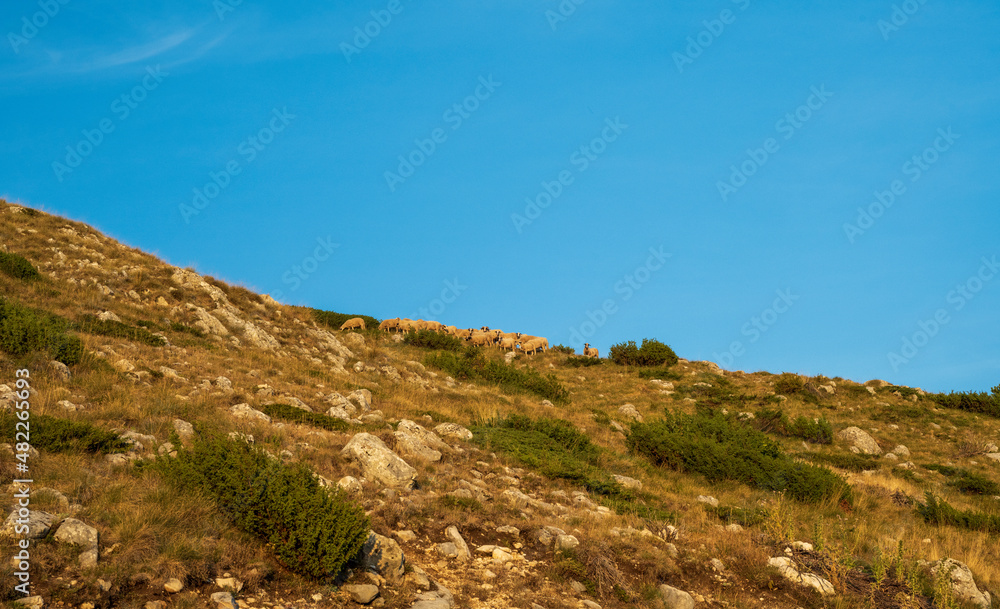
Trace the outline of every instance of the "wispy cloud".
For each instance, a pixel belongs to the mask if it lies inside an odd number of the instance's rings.
[[[145,61],[163,54],[181,45],[193,37],[197,32],[197,28],[188,28],[173,33],[153,41],[114,52],[93,57],[80,64],[78,71],[85,72],[100,70]]]

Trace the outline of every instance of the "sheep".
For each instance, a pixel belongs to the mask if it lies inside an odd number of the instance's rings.
[[[584,350],[584,357],[599,358],[599,354],[598,349],[594,348],[590,348],[589,343],[585,343]]]
[[[532,340],[526,341],[521,343],[521,349],[526,354],[534,354],[547,348],[547,340],[543,338],[537,338]]]
[[[501,337],[498,344],[501,349],[506,350],[514,351],[517,345],[516,339],[512,337]]]
[[[493,337],[489,333],[483,332],[474,333],[468,340],[472,343],[471,344],[476,346],[483,345],[493,345]]]
[[[446,334],[453,336],[458,336],[459,330],[454,326],[444,326],[442,331]]]
[[[403,318],[399,320],[398,328],[402,332],[408,332],[416,329],[416,322],[407,318]]]
[[[366,328],[365,321],[359,317],[349,319],[342,324],[340,328],[342,330],[358,329],[365,330]]]
[[[379,330],[389,333],[394,329],[398,330],[399,326],[400,318],[395,318],[393,319],[387,319],[380,323]]]

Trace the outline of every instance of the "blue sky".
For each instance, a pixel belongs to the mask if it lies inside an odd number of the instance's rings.
[[[615,342],[657,337],[683,357],[714,360],[728,368],[890,380],[931,390],[986,390],[1000,382],[1000,238],[1000,5],[986,1],[847,1],[773,5],[753,0],[662,3],[593,0],[476,2],[350,1],[317,8],[313,2],[246,0],[122,3],[19,0],[5,3],[0,16],[5,43],[0,52],[1,195],[84,222],[173,263],[269,293],[285,302],[379,317],[423,316],[464,327],[486,325],[538,335],[581,349],[585,340],[605,352]]]

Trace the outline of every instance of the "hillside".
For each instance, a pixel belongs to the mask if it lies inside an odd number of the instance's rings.
[[[531,356],[456,345],[442,335],[387,333],[374,328],[341,332],[343,316],[279,304],[267,296],[171,266],[79,223],[0,201],[0,401],[5,450],[0,450],[0,507],[10,516],[0,539],[0,601],[9,607],[277,609],[374,606],[405,609],[633,607],[986,607],[1000,590],[1000,448],[1000,393],[945,397],[880,381],[723,371],[712,363],[682,360],[670,366],[640,367],[580,358],[554,348]],[[30,599],[17,590],[22,534],[16,528],[24,486],[30,487]],[[30,449],[16,436],[18,419],[30,421]]]

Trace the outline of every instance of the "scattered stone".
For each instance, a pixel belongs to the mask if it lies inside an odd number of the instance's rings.
[[[813,552],[814,548],[813,544],[807,542],[799,541],[794,541],[791,545],[792,548],[799,551],[808,552]]]
[[[520,529],[512,526],[504,525],[506,526],[500,526],[496,528],[496,532],[503,534],[507,534],[516,537],[520,536]]]
[[[215,582],[216,586],[225,590],[230,590],[234,592],[238,592],[242,590],[244,584],[237,579],[227,575],[223,577],[216,577]]]
[[[716,572],[720,573],[725,571],[725,565],[720,559],[716,558],[712,558],[709,562],[709,566]]]
[[[459,554],[458,547],[452,542],[445,542],[437,545],[437,549],[439,553],[443,556],[447,558],[458,558]]]
[[[662,584],[659,589],[661,596],[667,609],[694,609],[695,605],[694,600],[689,593],[665,584]]]
[[[595,602],[588,599],[584,599],[580,601],[581,608],[582,607],[585,609],[602,609],[601,605]]]
[[[164,585],[164,590],[170,594],[174,594],[180,592],[184,589],[184,584],[179,579],[175,578],[170,578]]]
[[[103,311],[97,314],[97,318],[102,321],[111,321],[115,322],[122,323],[122,319],[114,313],[110,311]]]
[[[392,585],[398,585],[403,582],[405,567],[405,558],[402,550],[398,543],[391,539],[371,531],[361,550],[361,560],[365,570],[374,572],[383,577]]]
[[[359,389],[351,392],[346,398],[347,400],[356,404],[363,411],[367,411],[371,410],[372,398],[372,394],[370,390],[366,389]]]
[[[19,605],[31,609],[43,609],[44,605],[44,600],[42,596],[35,595],[19,599],[14,602]]]
[[[346,458],[358,461],[368,479],[374,480],[391,487],[401,487],[408,490],[413,488],[417,474],[416,470],[388,448],[380,438],[367,433],[358,433],[350,440],[341,453]]]
[[[271,423],[271,417],[260,411],[254,409],[245,403],[243,403],[232,406],[229,410],[234,417],[251,420],[259,420],[267,423]]]
[[[404,543],[409,543],[415,541],[417,537],[415,533],[411,530],[403,530],[399,531],[396,531],[392,534],[400,541]]]
[[[217,605],[217,609],[239,609],[237,604],[233,598],[232,594],[228,592],[216,592],[211,595],[211,600]]]
[[[878,455],[882,454],[882,450],[874,439],[866,432],[857,427],[852,426],[838,432],[837,436],[850,444],[853,450],[855,448],[862,453],[868,455]]]
[[[182,441],[188,440],[194,436],[195,432],[192,424],[180,419],[175,419],[173,422],[173,427]]]
[[[376,585],[363,584],[361,585],[346,585],[342,587],[351,597],[354,602],[364,605],[371,603],[379,594],[379,589]]]
[[[45,537],[49,532],[54,519],[53,515],[46,512],[31,510],[28,515],[27,523],[28,529],[27,537],[30,539],[39,539]],[[15,532],[15,530],[18,525],[18,512],[15,508],[10,514],[3,525],[2,532],[4,536],[11,537],[22,537],[22,535]]]
[[[471,431],[464,427],[454,423],[442,423],[435,427],[434,431],[440,436],[459,439],[461,440],[468,441],[472,439],[473,435]]]
[[[634,405],[628,403],[618,408],[618,412],[623,416],[629,419],[633,420],[637,422],[642,422],[643,418]]]
[[[573,549],[579,546],[580,542],[575,536],[563,534],[555,537],[554,549],[557,551],[564,551]]]
[[[799,572],[791,558],[782,556],[770,558],[768,564],[778,569],[782,576],[794,583],[814,589],[823,596],[836,594],[834,588],[830,581],[813,574],[804,574]]]
[[[991,609],[991,599],[988,592],[981,591],[976,585],[971,571],[968,566],[961,562],[950,558],[945,558],[931,564],[931,575],[936,578],[941,568],[948,574],[955,597],[964,603],[968,603],[983,609]]]
[[[626,476],[616,474],[612,476],[615,481],[622,486],[629,489],[642,490],[643,484],[640,480]]]
[[[455,546],[457,550],[457,558],[461,561],[468,561],[471,557],[470,551],[466,542],[458,530],[454,525],[446,529],[445,533],[447,537]]]
[[[78,410],[82,410],[82,406],[79,406],[67,400],[62,400],[57,402],[57,405],[64,409],[65,411],[70,412],[75,412]]]
[[[708,496],[700,495],[696,498],[698,502],[709,504],[713,507],[718,507],[719,502],[714,496]]]
[[[429,462],[436,462],[441,460],[442,456],[441,452],[428,446],[421,437],[405,431],[397,431],[393,433],[396,440],[396,448],[403,456]]]
[[[70,369],[66,365],[61,362],[53,360],[48,363],[57,378],[65,382],[71,380],[72,375]]]

